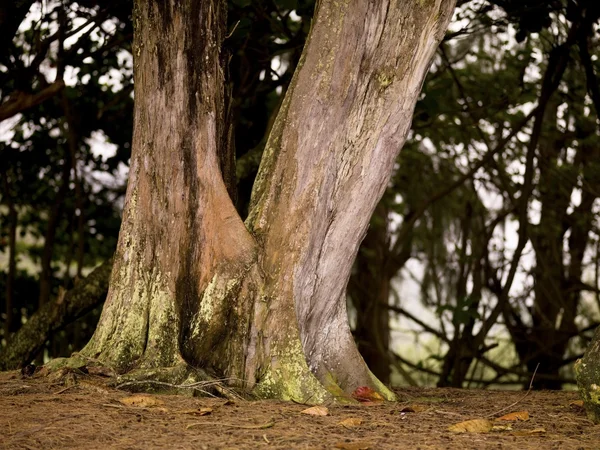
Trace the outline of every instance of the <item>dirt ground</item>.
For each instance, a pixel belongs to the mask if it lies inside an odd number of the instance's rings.
[[[19,371],[0,373],[0,449],[107,449],[345,449],[349,450],[372,449],[600,449],[600,426],[594,426],[586,417],[574,392],[519,392],[416,388],[398,389],[399,402],[379,402],[369,405],[327,405],[328,415],[321,416],[302,413],[308,406],[288,402],[270,401],[228,401],[216,398],[202,398],[174,395],[137,395],[106,387],[106,379],[88,376],[65,383],[65,379],[39,378],[24,378]],[[486,419],[475,423],[493,430],[483,433],[458,433],[449,431],[447,427],[471,419]],[[490,421],[505,414],[519,412],[526,421]]]

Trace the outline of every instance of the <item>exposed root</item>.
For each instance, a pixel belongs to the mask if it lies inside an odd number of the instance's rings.
[[[231,379],[219,379],[212,376],[201,369],[195,368],[185,363],[172,367],[145,369],[137,369],[117,377],[112,384],[116,389],[123,389],[134,392],[151,392],[187,395],[197,395],[218,397],[224,397],[231,400],[245,399],[243,393],[236,390],[225,384]]]
[[[234,381],[239,384],[240,380],[228,378],[215,378],[201,369],[195,368],[183,362],[173,367],[164,367],[148,369],[136,369],[119,376],[114,369],[103,365],[102,361],[76,353],[69,358],[57,358],[46,364],[38,374],[38,376],[54,376],[57,380],[69,377],[68,381],[60,384],[72,384],[77,382],[72,378],[79,378],[94,374],[104,376],[109,379],[108,386],[132,392],[147,392],[218,397],[222,397],[232,400],[245,400],[248,395],[227,385],[228,382]]]
[[[116,385],[115,388],[120,389],[135,387],[134,388],[151,385],[150,386],[175,389],[176,391],[183,390],[191,390],[202,395],[215,397],[214,390],[222,396],[231,400],[246,400],[242,396],[224,384],[228,379],[217,379],[187,383],[178,384],[148,379],[146,380],[127,381]]]

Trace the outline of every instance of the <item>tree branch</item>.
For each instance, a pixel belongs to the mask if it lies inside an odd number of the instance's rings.
[[[0,370],[9,370],[18,368],[30,362],[43,347],[50,335],[79,318],[103,302],[107,295],[110,275],[113,262],[111,258],[99,266],[62,297],[41,307],[15,335],[6,347],[0,358]]]
[[[65,85],[63,80],[58,80],[35,94],[30,94],[18,91],[13,93],[7,102],[0,105],[0,122],[11,117],[28,109],[38,105],[54,96],[63,89]]]

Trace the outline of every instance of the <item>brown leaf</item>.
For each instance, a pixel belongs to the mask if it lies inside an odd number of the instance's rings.
[[[325,416],[329,415],[328,408],[324,406],[314,406],[301,411],[302,414],[314,415],[319,416]]]
[[[149,407],[163,405],[164,403],[163,401],[153,396],[147,395],[138,394],[120,399],[118,401],[127,406],[140,407]]]
[[[486,433],[492,430],[493,426],[492,422],[486,419],[473,419],[471,420],[465,421],[452,425],[448,427],[448,431],[459,433]]]
[[[361,425],[363,421],[359,418],[347,418],[338,423],[338,425],[340,425],[346,428],[352,428],[357,427]]]
[[[339,442],[335,444],[335,448],[345,450],[368,450],[374,448],[371,443],[365,442]]]
[[[385,400],[378,392],[367,386],[360,386],[352,393],[352,397],[360,402],[381,402]]]
[[[411,404],[404,407],[399,411],[402,412],[412,412],[417,413],[427,411],[429,408],[427,406],[416,404]]]
[[[526,411],[517,411],[519,412],[515,412],[504,415],[494,420],[516,421],[528,421],[529,419],[529,413]]]
[[[579,408],[584,408],[584,404],[583,400],[577,400],[570,402],[569,405],[572,406]]]
[[[180,411],[180,413],[184,414],[188,414],[198,416],[204,416],[209,415],[213,412],[212,408],[206,407],[202,407],[204,408],[189,409]]]

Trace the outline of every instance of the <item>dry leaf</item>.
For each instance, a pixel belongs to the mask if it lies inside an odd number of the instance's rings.
[[[569,403],[570,406],[574,406],[580,408],[584,408],[584,404],[583,400],[576,400]]]
[[[412,404],[404,407],[399,411],[402,412],[412,412],[416,413],[423,412],[429,409],[429,408],[423,405],[416,404]]]
[[[368,450],[373,448],[372,444],[371,444],[367,442],[339,442],[335,444],[335,448],[345,450]]]
[[[492,422],[486,419],[475,419],[471,420],[465,421],[449,426],[448,431],[459,433],[463,433],[467,432],[472,433],[486,433],[492,430],[493,426]]]
[[[513,436],[529,436],[531,435],[544,433],[547,431],[543,428],[535,428],[537,429],[527,430],[517,431],[512,433]]]
[[[164,403],[163,401],[155,397],[148,395],[143,395],[140,394],[131,396],[120,399],[118,401],[127,406],[142,407],[149,407],[163,405]]]
[[[180,411],[180,413],[185,414],[187,414],[199,416],[203,416],[211,414],[213,412],[212,408],[204,407],[203,408],[189,409]]]
[[[361,425],[363,421],[359,418],[347,418],[338,423],[338,425],[340,425],[346,428],[350,428],[357,427]]]
[[[385,400],[378,392],[367,386],[360,386],[352,393],[352,397],[360,402],[366,403],[367,402],[381,402]]]
[[[328,414],[328,408],[324,406],[314,406],[301,411],[301,413],[310,415],[323,416],[327,416]]]
[[[528,421],[529,419],[529,415],[527,411],[518,411],[520,412],[515,412],[504,415],[494,420],[516,421]]]

